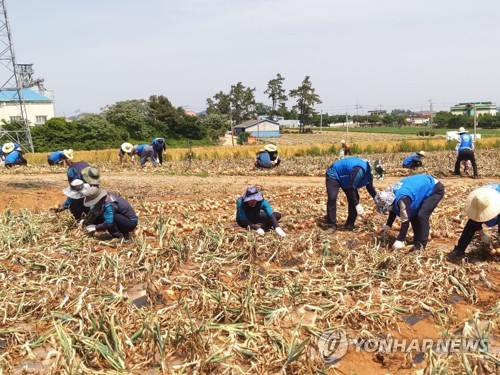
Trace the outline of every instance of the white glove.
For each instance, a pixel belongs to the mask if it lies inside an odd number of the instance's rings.
[[[358,206],[357,204],[355,208],[357,213],[357,214],[361,216],[365,214],[365,212],[362,206],[360,205],[362,204],[358,204]]]
[[[381,235],[386,233],[390,228],[388,225],[384,225],[383,227],[378,230],[380,231],[377,231],[377,234]]]
[[[85,227],[86,234],[87,233],[89,234],[95,232],[96,230],[96,226],[94,225],[89,225]]]
[[[265,233],[265,232],[262,228],[258,228],[260,229],[257,229],[256,233],[259,235],[264,235]]]
[[[405,246],[405,245],[404,241],[398,241],[398,240],[394,242],[393,247],[394,250],[400,250],[404,248]]]
[[[491,240],[491,237],[486,234],[482,234],[480,238],[481,238],[481,242],[484,244],[489,244]]]
[[[275,229],[276,232],[279,236],[284,237],[286,236],[286,234],[282,229],[281,227],[278,227],[276,228]]]

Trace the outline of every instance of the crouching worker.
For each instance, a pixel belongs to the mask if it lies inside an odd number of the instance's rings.
[[[84,182],[86,187],[99,186],[100,172],[95,168],[91,167],[85,162],[76,162],[69,168],[67,172],[69,187],[63,190],[63,192],[67,197],[61,207],[55,209],[55,212],[60,212],[69,209],[71,213],[76,220],[80,220],[84,214],[89,213],[89,208],[84,206],[84,198],[82,193],[74,194],[74,191],[80,191],[83,187]]]
[[[271,162],[273,165],[273,167],[276,167],[280,165],[281,161],[281,159],[279,155],[278,154],[278,150],[276,145],[272,144],[267,144],[265,147],[265,149],[269,155]]]
[[[5,164],[4,165],[7,169],[17,165],[23,166],[27,166],[27,161],[24,156],[23,152],[18,144],[9,142],[2,145],[2,152],[4,156],[5,160]]]
[[[491,237],[484,233],[482,226],[483,224],[489,227],[498,226],[498,232],[500,235],[500,228],[499,224],[500,218],[500,183],[484,185],[472,191],[468,196],[465,202],[465,210],[466,214],[469,218],[453,251],[449,255],[452,257],[464,257],[466,248],[470,243],[476,232],[480,232],[481,240],[485,245],[491,243]]]
[[[239,226],[243,228],[249,228],[256,231],[258,235],[263,235],[267,231],[274,229],[279,236],[283,237],[287,236],[278,223],[281,218],[281,213],[273,211],[268,201],[264,199],[262,195],[255,186],[252,186],[247,188],[242,197],[237,200],[237,206],[236,221]]]
[[[423,174],[406,177],[384,191],[379,191],[375,197],[375,202],[378,213],[385,213],[389,210],[389,216],[385,225],[377,232],[382,235],[390,229],[396,217],[399,216],[402,222],[400,231],[392,248],[399,251],[405,247],[405,239],[411,222],[414,234],[414,251],[425,250],[428,240],[430,229],[429,221],[432,213],[444,195],[444,185],[432,176]]]
[[[118,238],[129,239],[129,233],[135,230],[138,223],[138,219],[134,210],[128,202],[114,193],[109,193],[104,189],[96,187],[91,187],[84,193],[84,206],[91,208],[84,220],[85,230],[88,234],[92,234],[97,231],[107,231],[114,238]]]
[[[425,156],[425,152],[423,151],[419,151],[409,156],[404,159],[402,164],[403,168],[406,168],[412,170],[416,169],[423,166],[422,158],[426,157]]]
[[[260,149],[257,153],[257,155],[255,163],[255,167],[258,168],[269,169],[274,167],[274,165],[272,161],[271,162],[270,154],[264,149]]]

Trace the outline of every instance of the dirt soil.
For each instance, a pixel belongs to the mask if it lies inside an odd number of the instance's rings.
[[[122,171],[108,172],[101,178],[103,187],[133,201],[165,202],[196,201],[207,198],[217,200],[225,198],[236,198],[242,194],[248,185],[258,185],[265,194],[273,192],[273,208],[279,209],[285,216],[289,215],[291,204],[301,202],[287,202],[278,198],[281,193],[285,194],[290,191],[317,191],[319,196],[306,196],[300,199],[320,201],[326,201],[325,181],[323,177],[265,176],[174,176],[164,173],[160,169],[153,174],[130,173]],[[15,209],[25,208],[32,211],[47,210],[53,205],[61,203],[65,200],[61,190],[67,186],[64,173],[37,175],[0,175],[0,211],[4,210],[8,207]],[[380,361],[366,353],[357,353],[350,350],[332,373],[346,374],[357,373],[361,374],[412,373],[419,368],[423,368],[423,364],[403,365],[403,359],[395,357]],[[494,290],[477,286],[478,302],[474,305],[470,305],[463,301],[453,304],[450,312],[456,319],[458,326],[469,319],[471,314],[480,307],[492,308],[498,299],[498,289]],[[400,321],[401,335],[415,337],[435,337],[440,332],[437,323],[430,317],[425,317],[413,325]],[[491,178],[482,178],[478,180],[451,177],[440,179],[449,190],[468,188],[469,190],[487,183],[496,182]],[[430,240],[428,252],[449,252],[457,239],[442,238]],[[389,177],[383,180],[375,182],[376,187],[383,188],[401,179],[397,177]],[[500,286],[500,272],[490,273],[492,285]],[[352,237],[353,233],[343,232],[333,234],[345,241]],[[284,228],[293,238],[295,229],[287,226],[285,221]],[[446,207],[451,197],[447,195],[440,205]],[[227,225],[233,225],[233,220],[229,217]],[[365,208],[371,204],[364,199]],[[498,267],[498,259],[493,261]],[[341,212],[346,207],[340,207]]]

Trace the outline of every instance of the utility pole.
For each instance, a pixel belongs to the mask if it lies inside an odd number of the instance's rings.
[[[430,104],[430,116],[429,125],[431,129],[433,125],[433,107],[432,100],[429,100]]]
[[[320,135],[322,132],[322,109],[320,112]]]
[[[348,141],[348,134],[349,134],[348,132],[349,128],[348,119],[348,115],[346,111],[346,141]]]
[[[13,118],[11,116],[11,122],[16,122],[21,126],[21,130],[10,131],[3,129],[0,124],[0,139],[5,139],[17,143],[22,147],[32,152],[34,151],[33,146],[30,127],[27,116],[23,93],[23,86],[19,71],[22,67],[17,65],[16,62],[13,43],[9,24],[5,0],[0,0],[0,65],[7,69],[4,71],[0,70],[0,82],[3,82],[0,87],[0,91],[5,97],[10,99],[9,101],[16,104],[18,108],[19,114]]]

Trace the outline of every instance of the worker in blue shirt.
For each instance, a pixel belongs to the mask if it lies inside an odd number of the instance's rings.
[[[423,151],[419,151],[409,156],[404,159],[402,164],[403,168],[406,168],[412,170],[416,169],[423,166],[422,160],[425,156],[425,152]]]
[[[260,149],[257,153],[255,164],[255,167],[258,168],[268,169],[273,168],[274,164],[273,164],[269,153],[264,149]]]
[[[455,163],[454,172],[455,175],[460,176],[460,165],[461,161],[465,160],[469,160],[471,162],[473,170],[473,178],[478,178],[478,174],[474,151],[474,140],[472,136],[462,127],[460,127],[458,133],[459,136],[457,145],[456,147],[457,159]]]
[[[282,215],[278,211],[273,211],[268,201],[264,199],[262,195],[255,186],[249,186],[246,190],[242,197],[239,198],[236,203],[237,208],[236,217],[236,221],[239,226],[243,228],[249,228],[256,231],[257,234],[261,235],[273,228],[279,236],[283,237],[287,236],[280,226],[279,221]]]
[[[374,163],[373,169],[368,160],[355,157],[348,157],[335,162],[327,169],[326,174],[327,206],[327,226],[328,230],[333,231],[337,229],[343,229],[353,231],[355,221],[358,215],[365,215],[364,210],[360,203],[360,199],[358,189],[365,186],[369,194],[374,198],[377,193],[373,185],[373,177],[382,178],[384,171],[383,165],[377,159]],[[348,203],[348,216],[343,228],[338,226],[336,214],[338,193],[341,188],[346,195]]]
[[[402,222],[399,234],[392,248],[399,251],[405,247],[405,239],[411,222],[411,224],[414,234],[414,250],[425,250],[428,240],[430,229],[429,219],[432,213],[444,195],[444,185],[432,176],[424,174],[419,174],[406,177],[384,191],[377,192],[375,199],[378,213],[385,213],[389,210],[389,216],[385,225],[377,232],[382,235],[390,229],[396,217],[399,216]]]
[[[9,142],[2,145],[2,152],[4,156],[5,167],[10,168],[16,165],[20,165],[25,166],[27,165],[27,161],[24,157],[23,153],[20,147],[17,143]]]
[[[134,231],[138,223],[137,215],[131,205],[121,197],[114,193],[109,192],[104,189],[96,187],[89,187],[84,194],[84,206],[90,209],[88,216],[93,218],[85,228],[86,233],[91,234],[97,231],[107,231],[114,238],[129,240],[130,232]]]
[[[463,257],[467,247],[472,240],[476,232],[479,232],[482,243],[487,244],[491,243],[491,238],[482,230],[483,224],[488,227],[492,227],[497,226],[499,235],[500,235],[500,183],[492,183],[473,190],[468,196],[465,202],[465,210],[466,214],[469,218],[453,251],[449,255],[452,257]]]
[[[163,161],[163,156],[166,152],[166,143],[164,138],[158,137],[159,138],[154,138],[151,143],[151,146],[153,146],[155,158],[156,158],[160,165],[162,165]]]
[[[154,147],[148,144],[142,144],[140,145],[135,145],[132,152],[133,154],[137,154],[140,158],[140,162],[141,168],[143,168],[148,158],[150,159],[154,167],[157,167],[158,164],[155,157],[155,153],[153,148]]]
[[[73,158],[74,158],[74,154],[72,149],[69,149],[61,151],[57,151],[50,153],[47,157],[47,161],[50,166],[57,165],[62,165],[64,164],[68,166],[71,166]]]

